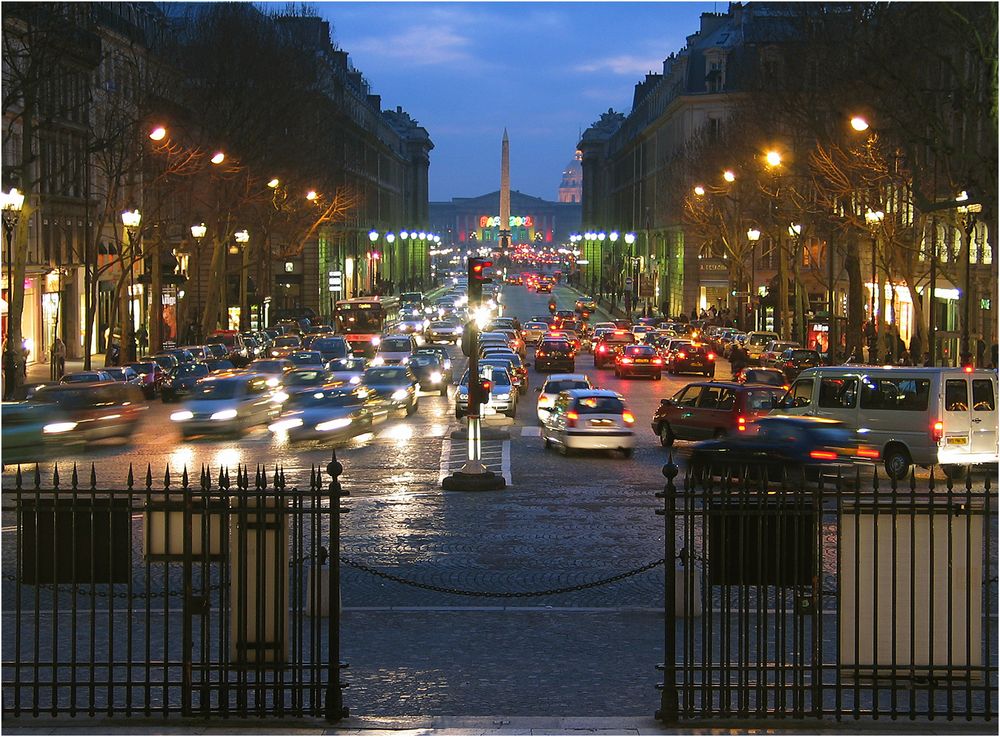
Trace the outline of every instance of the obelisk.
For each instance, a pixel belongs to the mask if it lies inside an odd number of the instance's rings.
[[[502,142],[500,200],[500,209],[499,216],[500,222],[499,239],[500,250],[505,251],[510,245],[510,183],[509,160],[509,143],[508,134],[505,127]]]

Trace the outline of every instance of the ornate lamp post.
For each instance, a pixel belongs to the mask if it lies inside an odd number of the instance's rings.
[[[249,323],[248,314],[249,310],[248,299],[248,289],[247,285],[249,269],[250,252],[249,243],[250,237],[247,229],[235,232],[234,237],[241,254],[241,263],[239,293],[240,307],[239,327],[240,331],[246,330]]]
[[[884,212],[880,210],[876,211],[868,209],[865,214],[865,220],[871,232],[871,279],[872,287],[870,303],[869,323],[871,330],[870,338],[874,336],[875,340],[869,342],[869,359],[870,363],[876,363],[874,353],[879,352],[877,343],[884,339],[883,332],[879,327],[876,318],[876,295],[879,289],[877,267],[878,230],[884,219]],[[884,302],[884,294],[881,301]]]
[[[190,231],[196,243],[196,248],[197,256],[196,260],[197,264],[197,290],[198,294],[197,309],[200,312],[203,306],[202,301],[203,298],[201,276],[202,270],[202,254],[200,245],[207,233],[207,228],[204,222],[191,226]],[[194,337],[200,340],[200,327],[198,327],[199,334]]]
[[[136,360],[136,354],[135,335],[136,331],[134,309],[134,275],[141,214],[137,208],[131,211],[124,211],[121,215],[122,222],[128,235],[129,250],[128,257],[129,279],[128,308],[128,316],[129,322],[127,335],[121,336],[123,349],[127,344],[127,353],[119,358],[119,364]]]
[[[751,273],[747,299],[748,313],[752,314],[752,319],[748,329],[757,330],[757,312],[755,307],[753,307],[756,296],[756,254],[757,244],[761,235],[761,231],[754,227],[747,229],[747,238],[751,245]]]
[[[13,291],[13,273],[14,269],[13,254],[13,232],[19,221],[24,199],[24,195],[16,188],[12,188],[9,193],[0,192],[0,206],[2,206],[2,218],[7,250],[7,290],[8,318],[5,344],[6,348],[3,357],[4,385],[4,399],[12,399],[18,373],[20,358],[20,350],[12,344],[10,326],[12,318],[11,306]]]
[[[968,203],[968,192],[962,191],[955,201],[966,203],[958,206],[957,211],[960,215],[961,223],[965,237],[966,246],[964,264],[963,314],[962,335],[962,350],[960,361],[962,366],[974,366],[974,360],[971,348],[970,321],[972,296],[971,283],[972,237],[977,221],[977,213],[981,212],[983,206],[979,203]]]

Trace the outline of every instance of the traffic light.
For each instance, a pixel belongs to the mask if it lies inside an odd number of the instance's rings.
[[[492,283],[492,278],[487,276],[487,269],[493,266],[493,262],[479,257],[470,257],[468,260],[468,298],[470,306],[474,306],[479,305],[482,301],[482,292],[483,284]]]
[[[478,414],[480,405],[488,403],[492,386],[492,382],[488,379],[481,377],[471,382],[469,388],[469,412]]]

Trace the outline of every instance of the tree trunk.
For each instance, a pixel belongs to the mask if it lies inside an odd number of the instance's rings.
[[[219,307],[220,302],[224,300],[225,286],[224,279],[223,262],[225,254],[225,244],[221,243],[217,237],[213,237],[213,252],[209,272],[209,276],[202,319],[202,338],[215,329],[218,323]],[[224,295],[220,298],[219,291]]]
[[[779,261],[778,268],[778,287],[777,324],[779,336],[785,340],[789,340],[790,332],[787,318],[788,308],[788,273],[787,254],[781,239],[780,234],[777,240]]]
[[[862,328],[864,309],[864,293],[859,254],[858,240],[854,235],[847,238],[844,260],[844,269],[847,275],[848,289],[846,332],[846,342],[845,349],[848,356],[852,354],[858,357],[863,355],[863,343]]]

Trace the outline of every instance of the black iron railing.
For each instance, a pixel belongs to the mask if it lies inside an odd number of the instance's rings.
[[[674,484],[677,468],[668,462],[664,492],[665,558],[669,562],[665,577],[664,681],[658,718],[667,721],[708,718],[789,718],[992,719],[997,717],[997,549],[996,542],[997,508],[989,478],[976,490],[969,475],[961,486],[932,474],[919,485],[914,475],[901,484],[879,478],[877,471],[828,474],[815,469],[775,471],[763,465],[718,464],[691,468],[681,490]]]

